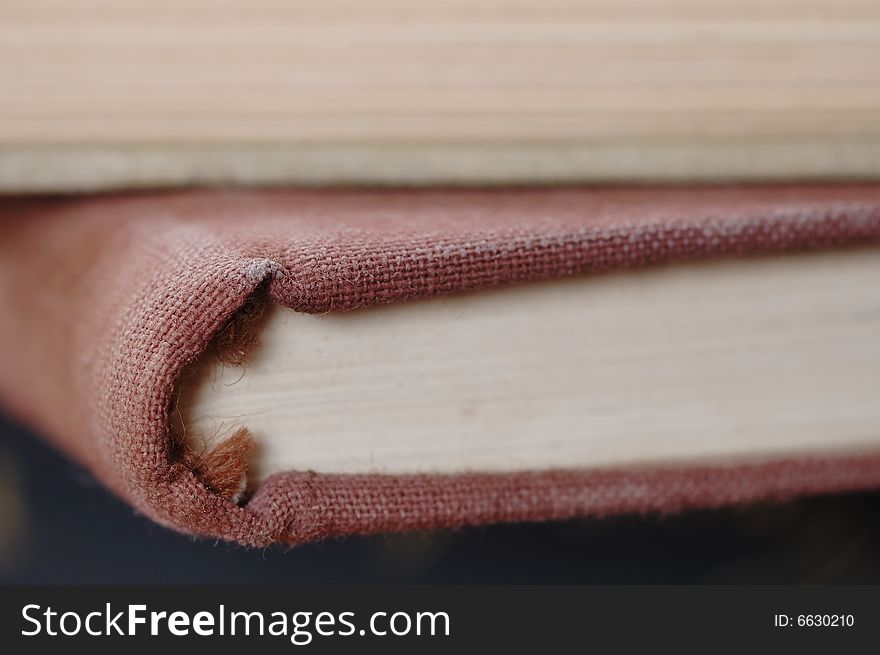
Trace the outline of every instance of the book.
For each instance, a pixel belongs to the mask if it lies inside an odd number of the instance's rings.
[[[34,426],[137,509],[174,530],[252,545],[301,542],[336,535],[640,512],[664,512],[880,487],[880,439],[877,424],[880,190],[872,185],[781,186],[408,191],[200,191],[4,199],[0,206],[0,396],[7,411]]]
[[[346,474],[418,474],[646,466],[754,460],[880,450],[880,293],[880,253],[876,248],[680,265],[661,269],[529,284],[411,304],[384,306],[353,312],[307,315],[273,305],[242,327],[254,341],[245,350],[222,339],[182,379],[174,417],[180,434],[199,452],[209,452],[243,429],[260,445],[250,457],[246,482],[255,486],[275,474],[297,469]]]
[[[598,182],[877,179],[880,161],[880,10],[876,2],[796,0],[665,0],[545,0],[539,3],[516,0],[380,0],[362,4],[350,0],[242,1],[179,0],[145,3],[132,0],[36,0],[0,5],[0,97],[0,191],[46,191],[219,184],[521,184]]]

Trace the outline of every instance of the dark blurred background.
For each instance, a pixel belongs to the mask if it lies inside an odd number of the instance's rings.
[[[249,550],[223,543],[195,540],[159,527],[104,490],[93,478],[8,417],[0,415],[0,580],[4,583],[246,583],[343,582],[452,583],[880,583],[880,493],[806,499],[783,505],[696,512],[675,516],[626,516],[609,519],[483,527],[452,532],[350,538],[291,548]]]

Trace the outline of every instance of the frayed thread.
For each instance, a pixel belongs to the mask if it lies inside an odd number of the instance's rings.
[[[248,428],[240,428],[207,452],[201,453],[189,448],[185,449],[181,462],[193,472],[210,491],[233,502],[241,500],[247,488],[247,477],[248,461],[255,445]]]
[[[238,367],[247,366],[250,362],[253,353],[260,344],[259,329],[266,305],[265,293],[256,293],[250,296],[247,300],[223,328],[217,336],[214,343],[214,351],[217,358],[222,364]]]

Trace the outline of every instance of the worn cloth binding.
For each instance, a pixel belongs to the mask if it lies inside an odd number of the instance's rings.
[[[261,546],[276,541],[293,543],[338,534],[447,527],[498,521],[536,520],[637,511],[667,511],[880,486],[880,454],[672,468],[447,475],[330,475],[296,471],[275,475],[237,503],[209,489],[181,451],[170,421],[178,378],[255,292],[300,312],[329,312],[542,279],[694,259],[880,243],[880,185],[795,187],[605,188],[469,191],[204,191],[87,197],[7,198],[0,203],[0,398],[10,411],[36,427],[138,509],[162,524],[190,533]]]

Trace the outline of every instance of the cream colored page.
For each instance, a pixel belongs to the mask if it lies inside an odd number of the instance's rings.
[[[621,466],[701,460],[720,461],[880,448],[880,252],[867,250],[685,265],[623,274],[592,276],[333,315],[311,316],[275,308],[264,322],[261,346],[244,370],[209,361],[184,383],[180,408],[189,439],[217,442],[239,427],[248,427],[258,443],[251,477],[292,469],[332,472],[439,472]]]
[[[155,0],[0,0],[0,189],[95,188],[200,182],[276,183],[327,182],[417,183],[635,179],[760,179],[878,176],[880,169],[880,4],[864,0],[543,0],[291,0]]]

